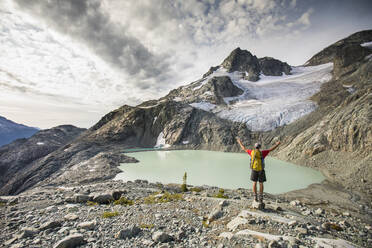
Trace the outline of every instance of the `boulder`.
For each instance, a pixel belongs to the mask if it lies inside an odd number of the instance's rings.
[[[37,234],[38,232],[38,230],[34,228],[28,227],[24,227],[26,228],[22,228],[20,232],[17,236],[18,239],[29,238],[30,238]]]
[[[55,248],[73,248],[77,247],[86,243],[86,242],[84,239],[83,235],[79,234],[75,234],[68,236],[61,240],[52,247]]]
[[[112,195],[108,193],[101,193],[103,194],[99,194],[93,195],[92,201],[96,202],[100,204],[108,204],[115,200],[114,199]]]
[[[211,222],[222,217],[223,216],[223,212],[220,207],[215,208],[209,215],[208,218],[209,222]]]
[[[91,197],[88,195],[80,194],[76,194],[75,196],[74,194],[73,201],[73,202],[78,203],[86,203],[86,202],[91,200]]]
[[[237,216],[239,217],[236,217],[230,221],[227,225],[227,227],[230,231],[234,231],[240,226],[248,223],[248,220],[244,218]]]
[[[111,196],[112,196],[114,200],[119,200],[123,193],[123,191],[115,191],[117,190],[111,192]]]
[[[64,216],[64,219],[72,221],[79,219],[79,217],[75,214],[68,214]]]
[[[42,226],[38,229],[41,231],[49,229],[52,229],[62,226],[62,225],[61,221],[49,221],[45,223],[41,225]]]
[[[263,210],[265,207],[265,203],[256,201],[253,201],[251,207],[254,209]]]
[[[233,238],[234,234],[231,232],[224,232],[219,235],[220,238],[224,238],[229,239],[229,240]]]
[[[138,227],[133,225],[128,228],[120,231],[115,235],[116,240],[117,239],[129,239],[135,237],[139,232],[140,234],[141,229]]]
[[[77,225],[77,227],[88,230],[94,230],[96,226],[96,222],[94,221],[90,221],[88,222],[83,222]]]
[[[172,236],[161,231],[158,231],[153,233],[152,238],[155,242],[163,243],[167,243],[172,241],[175,239]]]

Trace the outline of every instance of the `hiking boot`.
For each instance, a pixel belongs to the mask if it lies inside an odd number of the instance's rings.
[[[254,201],[258,202],[258,198],[256,193],[254,196]]]
[[[259,198],[259,202],[262,203],[263,203],[263,194],[260,194]]]

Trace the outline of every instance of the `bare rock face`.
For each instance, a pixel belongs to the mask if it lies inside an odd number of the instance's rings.
[[[158,136],[162,132],[167,144],[175,146],[186,146],[185,143],[192,147],[207,147],[213,150],[229,150],[236,149],[237,145],[234,139],[238,133],[249,139],[249,131],[245,129],[245,125],[238,124],[218,117],[212,113],[194,108],[188,104],[172,101],[165,100],[154,105],[142,104],[136,107],[121,109],[121,114],[116,116],[104,125],[97,129],[94,127],[86,133],[85,139],[94,140],[102,144],[118,141],[129,146],[136,147],[151,147],[155,146]]]
[[[221,67],[219,66],[214,66],[210,67],[210,68],[207,73],[204,74],[203,77],[204,78],[210,75],[215,71]]]
[[[367,48],[362,47],[357,44],[353,44],[355,45],[347,45],[337,50],[333,61],[334,63],[334,70],[333,75],[334,73],[335,78],[339,78],[342,76],[355,71],[356,70],[360,67],[361,63],[363,63],[366,56],[369,55],[372,51]],[[371,39],[372,41],[372,36]]]
[[[285,75],[290,75],[291,67],[286,63],[276,59],[269,57],[259,58],[259,62],[262,73],[267,76],[282,76],[283,73],[287,74]]]
[[[234,50],[231,53],[223,62],[222,65],[225,68],[230,72],[237,71],[244,72],[248,72],[248,76],[246,80],[255,81],[259,80],[260,68],[259,62],[256,56],[252,55],[249,51],[245,50],[241,50],[239,47]]]
[[[308,66],[313,66],[331,62],[335,59],[336,56],[339,52],[341,50],[345,47],[352,45],[353,46],[363,44],[361,43],[372,41],[372,30],[367,30],[355,33],[344,39],[340,40],[324,49],[315,55],[309,60],[304,64]],[[354,56],[351,54],[349,54],[349,56]]]
[[[4,146],[0,148],[0,194],[12,194],[16,192],[19,186],[23,184],[26,178],[24,174],[31,168],[33,162],[45,156],[58,149],[79,136],[85,129],[78,128],[70,125],[60,126],[46,130],[42,130],[38,132],[30,138],[17,140],[10,144]],[[15,184],[9,182],[15,181]]]
[[[179,88],[171,91],[164,99],[177,99],[184,103],[207,102],[218,105],[225,105],[224,97],[229,97],[238,96],[244,93],[243,90],[234,85],[229,76],[220,76],[218,77],[213,77],[210,79],[204,79],[209,81],[200,80],[193,83],[191,85],[179,87]]]

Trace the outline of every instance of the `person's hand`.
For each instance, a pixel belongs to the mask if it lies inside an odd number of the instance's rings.
[[[240,137],[235,137],[235,138],[237,142],[241,142],[242,141],[238,138]]]
[[[281,142],[279,140],[276,144],[277,146],[281,144]]]

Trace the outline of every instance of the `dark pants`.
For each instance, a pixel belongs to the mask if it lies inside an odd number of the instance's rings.
[[[255,182],[259,181],[260,182],[265,182],[266,180],[265,170],[258,171],[252,170],[251,173],[251,177],[250,179]]]

